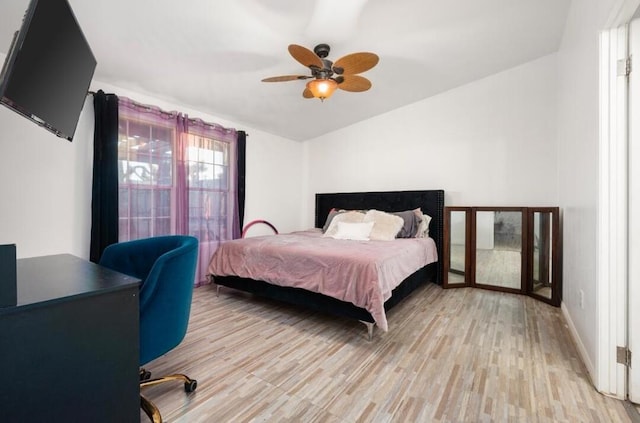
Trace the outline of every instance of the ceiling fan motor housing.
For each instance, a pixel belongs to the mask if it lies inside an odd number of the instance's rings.
[[[327,44],[322,43],[324,44],[319,44],[315,46],[314,51],[315,54],[319,57],[323,59],[327,57],[329,54],[330,50],[330,46]]]

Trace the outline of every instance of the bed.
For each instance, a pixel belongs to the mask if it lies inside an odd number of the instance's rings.
[[[362,210],[373,209],[390,212],[409,210],[420,208],[424,214],[431,216],[429,227],[429,236],[437,252],[441,252],[443,243],[443,224],[444,190],[424,190],[420,191],[402,191],[316,194],[315,228],[323,228],[331,209]],[[381,316],[378,311],[330,296],[293,286],[282,286],[261,280],[260,276],[254,274],[250,277],[243,277],[232,274],[226,269],[220,272],[214,263],[220,262],[215,253],[211,260],[209,270],[212,282],[217,285],[229,287],[275,300],[282,301],[316,311],[361,321],[367,326],[369,338],[371,338],[376,323],[386,331],[386,316]],[[391,292],[389,298],[384,301],[382,313],[388,311],[422,284],[429,282],[441,284],[443,275],[442,261],[438,260],[419,268],[404,279]],[[293,236],[315,236],[314,234],[298,233]],[[270,237],[282,237],[287,235],[274,235]],[[277,238],[284,243],[285,238]]]

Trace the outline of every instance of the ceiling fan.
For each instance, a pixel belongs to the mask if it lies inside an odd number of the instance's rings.
[[[312,79],[307,85],[303,92],[303,98],[318,98],[322,101],[332,95],[336,88],[351,92],[361,92],[370,89],[372,84],[368,79],[357,74],[370,70],[378,63],[379,58],[376,54],[368,52],[351,53],[333,62],[325,58],[329,55],[330,47],[327,43],[316,45],[313,51],[298,45],[292,44],[287,47],[289,52],[293,58],[311,71],[311,75],[288,75],[265,78],[261,82],[279,82]]]

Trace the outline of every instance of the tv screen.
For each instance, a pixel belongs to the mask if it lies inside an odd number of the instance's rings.
[[[72,140],[96,65],[96,60],[86,40],[67,0],[31,0],[20,29],[15,35],[0,77],[0,102],[10,108],[51,131],[60,137]]]

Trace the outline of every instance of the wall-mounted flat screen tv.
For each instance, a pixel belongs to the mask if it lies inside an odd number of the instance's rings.
[[[0,76],[0,102],[8,107],[65,139],[72,141],[96,65],[96,60],[67,0],[31,0],[23,19],[22,26],[15,34]]]

